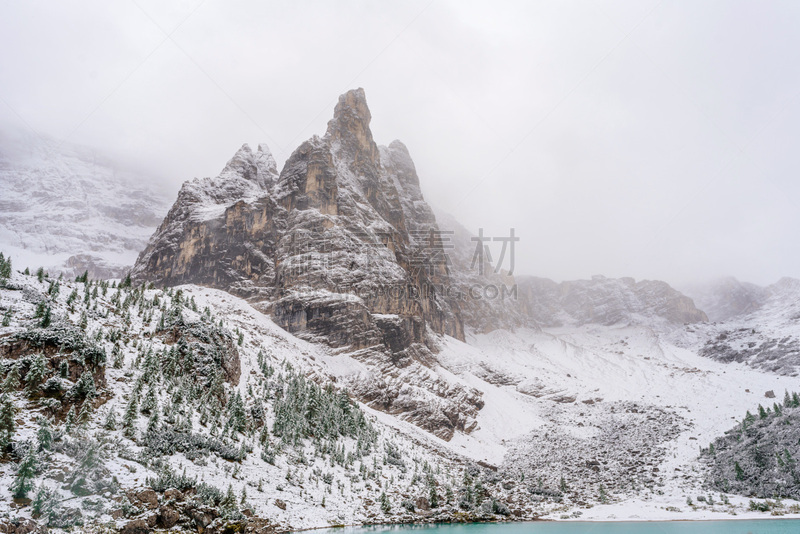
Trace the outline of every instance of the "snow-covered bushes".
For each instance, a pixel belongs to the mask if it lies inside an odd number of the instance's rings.
[[[163,427],[162,428],[145,433],[142,444],[145,448],[148,455],[155,457],[162,456],[169,456],[178,452],[182,453],[191,460],[199,456],[205,456],[213,452],[225,460],[240,460],[240,454],[239,449],[226,444],[219,439],[203,434],[177,432],[169,428]]]

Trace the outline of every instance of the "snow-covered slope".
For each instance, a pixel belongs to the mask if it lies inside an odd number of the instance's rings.
[[[353,403],[337,387],[343,377],[366,370],[354,359],[294,337],[244,301],[218,290],[187,286],[167,290],[124,288],[97,282],[81,283],[14,274],[0,293],[0,310],[7,324],[0,328],[1,412],[15,411],[12,431],[0,426],[0,439],[6,439],[0,471],[0,526],[9,513],[27,519],[37,510],[43,523],[58,527],[104,523],[130,528],[201,528],[208,533],[239,531],[270,532],[344,524],[490,518],[532,518],[557,506],[554,502],[536,504],[526,501],[527,487],[506,480],[489,466],[482,467],[436,438],[389,415]],[[28,456],[34,463],[24,495],[38,503],[10,497]]]
[[[79,274],[88,268],[93,276],[119,276],[123,269],[130,267],[167,210],[166,193],[155,184],[153,178],[120,166],[89,148],[66,144],[27,133],[0,131],[0,248],[15,258],[18,266],[29,266],[32,270],[42,265],[52,270]]]
[[[32,495],[69,500],[56,507],[62,518],[127,523],[195,525],[207,521],[208,533],[239,520],[233,510],[248,507],[265,528],[278,529],[387,521],[406,522],[505,517],[608,518],[726,517],[748,513],[745,500],[729,495],[730,506],[685,506],[686,497],[705,494],[703,465],[697,461],[698,452],[771,391],[796,388],[796,380],[735,363],[718,362],[672,344],[664,334],[643,326],[613,327],[591,325],[470,335],[466,343],[450,337],[441,339],[442,348],[421,379],[449,388],[478,391],[483,403],[471,433],[458,432],[446,442],[392,415],[361,405],[376,435],[319,440],[311,435],[294,444],[282,434],[280,402],[296,379],[326,386],[355,385],[371,371],[353,356],[294,337],[243,300],[218,290],[185,286],[163,291],[49,280],[14,273],[7,289],[0,289],[0,309],[9,324],[1,329],[3,384],[18,411],[10,463],[0,463],[0,492],[7,492],[29,448],[39,442],[40,415],[50,419],[56,439],[50,453],[43,453]],[[41,340],[47,369],[60,370],[60,358],[70,361],[58,395],[32,393],[28,375],[38,353],[32,340]],[[81,403],[80,368],[88,360],[74,357],[76,350],[95,355],[104,350],[107,363],[96,368],[90,414]],[[201,366],[174,374],[173,350]],[[100,460],[87,473],[81,450],[99,446]],[[217,488],[223,497],[228,485],[238,504],[208,505]],[[49,341],[74,330],[78,342]],[[246,413],[242,430],[236,430],[237,405]],[[7,385],[15,367],[19,385]],[[432,486],[441,502],[431,508]],[[54,327],[43,327],[42,308]],[[224,351],[218,359],[208,343]],[[199,395],[200,402],[185,402],[190,395]],[[119,485],[105,491],[105,480]],[[133,425],[126,421],[133,404]],[[30,507],[14,513],[29,516]],[[225,402],[217,406],[215,390]],[[74,486],[88,476],[88,485]]]
[[[686,518],[700,515],[695,507],[686,507],[686,498],[704,494],[704,467],[697,462],[699,449],[724,433],[748,410],[767,400],[765,395],[799,388],[796,379],[755,370],[740,363],[721,363],[670,343],[669,336],[643,326],[610,327],[588,325],[537,330],[500,331],[468,337],[469,346],[451,339],[438,358],[443,370],[482,392],[485,405],[477,417],[478,430],[453,439],[448,446],[482,460],[501,465],[503,470],[540,478],[545,489],[555,492],[565,483],[572,502],[600,500],[601,491],[611,504],[582,514],[606,518],[674,518],[679,516],[665,507],[681,509]],[[716,507],[717,518],[729,514],[734,508]],[[741,514],[744,499],[729,497]],[[704,509],[706,516],[716,516]]]
[[[751,312],[733,316],[719,323],[698,325],[672,333],[676,343],[692,348],[707,357],[724,362],[743,362],[753,367],[785,375],[796,376],[800,370],[800,279],[784,278],[776,283],[764,288],[757,307]]]

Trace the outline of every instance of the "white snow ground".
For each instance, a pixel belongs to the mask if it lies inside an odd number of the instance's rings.
[[[705,447],[760,403],[771,405],[773,401],[763,395],[771,390],[781,399],[785,390],[800,390],[799,379],[762,372],[740,363],[725,364],[702,357],[691,350],[675,346],[665,339],[670,337],[646,327],[588,325],[539,330],[521,329],[516,332],[500,330],[485,334],[470,335],[466,343],[446,337],[434,372],[446,380],[459,382],[482,391],[485,405],[478,415],[479,429],[469,435],[459,433],[448,443],[383,413],[371,411],[385,424],[475,460],[501,465],[510,444],[519,442],[546,423],[553,423],[578,435],[587,435],[587,427],[577,425],[581,413],[603,413],[607,404],[617,401],[643,402],[672,410],[686,420],[689,425],[669,447],[670,453],[659,469],[667,475],[663,495],[653,494],[643,498],[631,497],[618,504],[599,506],[584,512],[583,519],[660,519],[730,517],[731,510],[721,506],[693,509],[686,506],[686,496],[707,495],[696,477],[688,481],[682,477],[687,468],[699,468],[696,463],[700,446]],[[275,326],[270,319],[254,311],[246,302],[219,291],[195,288],[204,295],[215,296],[208,303],[232,310],[225,316],[243,319],[239,328],[249,328],[254,335],[269,335],[284,340],[288,347],[302,342]],[[362,364],[343,354],[332,355],[319,345],[304,344],[310,366],[324,369],[325,374],[341,377],[360,372]],[[743,515],[748,500],[731,496],[731,502],[743,505],[735,513]],[[679,508],[681,512],[664,510],[668,506]],[[573,397],[576,402],[557,402]]]
[[[747,509],[747,499],[730,496],[731,505],[700,505],[695,496],[709,494],[700,484],[698,451],[766,399],[763,393],[772,389],[780,399],[784,390],[800,390],[798,379],[761,372],[741,364],[725,364],[698,356],[694,351],[668,343],[665,335],[644,327],[602,327],[592,325],[556,329],[503,331],[468,336],[468,343],[445,337],[434,373],[441,378],[470,386],[482,391],[486,406],[478,414],[479,428],[470,435],[458,434],[448,443],[394,417],[363,407],[374,419],[382,438],[397,442],[406,457],[441,467],[442,480],[458,476],[462,465],[455,454],[501,466],[511,450],[524,450],[528,439],[550,425],[591,443],[595,424],[623,401],[654,405],[677,414],[687,423],[676,439],[666,444],[667,453],[659,465],[665,484],[653,490],[611,494],[611,505],[591,503],[559,505],[528,503],[526,507],[549,518],[610,520],[698,519],[765,516]],[[248,500],[257,514],[272,518],[286,527],[306,528],[374,521],[376,517],[400,521],[404,518],[399,509],[391,518],[382,516],[375,501],[379,488],[367,482],[350,482],[342,468],[313,463],[303,468],[281,455],[273,466],[267,465],[255,452],[246,459],[235,479],[225,462],[193,463],[177,453],[170,461],[177,471],[184,467],[200,479],[224,489],[231,482],[238,496],[244,486],[248,488]],[[256,353],[265,347],[275,363],[286,360],[309,376],[351,377],[363,368],[354,358],[295,338],[241,299],[221,291],[193,286],[182,286],[187,298],[194,297],[200,310],[208,305],[229,330],[240,329],[246,336],[241,353],[241,378],[238,388],[244,395],[257,374]],[[126,346],[124,369],[106,369],[113,398],[100,409],[101,415],[113,407],[120,416],[133,383],[125,377],[137,350]],[[130,461],[114,456],[106,465],[125,487],[141,487],[153,473]],[[32,305],[22,301],[23,291],[1,290],[0,306],[15,308],[15,317],[32,312]],[[12,477],[11,466],[0,464],[0,515],[11,513],[9,487]],[[400,500],[404,475],[392,466],[384,466],[383,479]],[[333,472],[336,482],[329,488],[309,475],[315,468]],[[28,413],[18,435],[22,440],[34,433],[33,413]],[[14,273],[14,282],[42,291],[47,285]],[[129,331],[143,333],[149,330],[134,313]],[[308,483],[292,484],[285,480],[289,468]],[[64,281],[58,301],[64,301],[75,283]],[[11,326],[0,329],[0,336],[20,327],[15,318]],[[89,332],[109,322],[92,319]],[[275,504],[278,498],[288,504],[284,511]],[[263,491],[254,490],[259,479],[263,479]],[[686,504],[687,495],[696,501],[693,507]]]

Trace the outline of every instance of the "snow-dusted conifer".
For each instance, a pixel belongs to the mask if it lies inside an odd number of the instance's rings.
[[[18,466],[15,478],[10,487],[12,494],[15,498],[25,498],[30,491],[34,486],[33,479],[36,473],[38,463],[37,454],[35,448],[31,447],[23,458],[22,462]]]

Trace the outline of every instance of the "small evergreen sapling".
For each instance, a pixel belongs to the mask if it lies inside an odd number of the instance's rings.
[[[42,382],[47,372],[47,362],[43,354],[40,353],[33,357],[30,367],[26,375],[25,380],[28,391],[31,395],[35,394],[38,390],[38,387]]]
[[[12,397],[4,392],[0,397],[0,457],[4,454],[5,448],[12,442],[15,431],[15,420],[16,410]]]
[[[37,431],[38,451],[48,451],[51,449],[53,440],[53,433],[52,428],[47,418],[41,417],[38,420],[39,427]]]
[[[4,281],[11,277],[12,269],[11,258],[5,258],[0,251],[0,283],[6,282]]]
[[[76,416],[74,406],[70,406],[70,408],[66,416],[64,423],[64,429],[67,434],[70,434],[74,428]]]
[[[2,385],[2,390],[5,394],[16,390],[20,386],[19,363],[14,363],[11,367]]]
[[[35,519],[41,519],[47,525],[52,519],[58,504],[58,496],[56,492],[48,488],[43,483],[39,485],[31,505],[32,514]]]
[[[110,431],[116,430],[117,426],[117,418],[115,410],[112,407],[107,414],[106,418],[103,424],[103,428]]]
[[[391,511],[391,504],[389,498],[384,491],[382,492],[379,499],[381,511],[385,514],[389,514]]]
[[[33,479],[36,473],[36,469],[38,464],[36,449],[31,446],[22,461],[18,466],[15,479],[10,487],[10,489],[14,498],[26,498],[28,494],[34,486]]]

